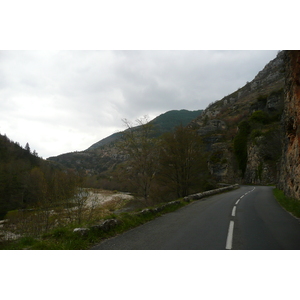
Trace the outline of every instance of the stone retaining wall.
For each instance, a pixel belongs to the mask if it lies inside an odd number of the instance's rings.
[[[217,194],[223,192],[239,188],[239,184],[234,184],[236,185],[232,185],[225,187],[221,188],[207,191],[200,193],[190,195],[183,198],[184,201],[189,202],[193,200],[197,200],[205,197]]]
[[[82,235],[87,235],[90,230],[93,230],[106,232],[120,224],[120,221],[116,219],[108,219],[99,225],[95,225],[89,228],[75,228],[72,232]],[[200,193],[194,194],[183,198],[183,201],[188,202],[192,201],[193,200],[198,200],[202,198],[223,192],[239,188],[239,184],[235,184],[235,185],[228,186],[221,188],[207,191]],[[148,214],[153,214],[157,213],[161,211],[165,208],[171,206],[176,206],[181,204],[181,200],[176,200],[164,204],[159,207],[155,208],[148,208],[136,213],[137,214],[145,215]]]

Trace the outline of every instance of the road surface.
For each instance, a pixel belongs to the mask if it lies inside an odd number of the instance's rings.
[[[93,250],[226,250],[267,250],[300,249],[300,222],[283,209],[274,198],[271,187],[257,186],[243,186],[235,190],[196,201],[174,212],[166,214],[138,227],[128,231],[118,236],[105,240],[91,249]]]

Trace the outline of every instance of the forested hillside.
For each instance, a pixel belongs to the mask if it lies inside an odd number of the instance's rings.
[[[3,218],[8,211],[16,209],[25,209],[32,208],[36,206],[44,205],[51,206],[51,204],[60,199],[64,199],[73,194],[77,177],[73,173],[61,170],[38,157],[35,151],[31,152],[29,144],[27,144],[24,150],[18,143],[11,141],[6,135],[0,135],[0,218]]]

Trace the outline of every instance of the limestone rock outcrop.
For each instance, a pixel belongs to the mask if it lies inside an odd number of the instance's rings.
[[[210,172],[218,182],[235,183],[233,182],[263,184],[275,184],[277,181],[278,166],[277,161],[279,159],[277,151],[281,152],[280,143],[280,134],[277,133],[280,126],[280,118],[283,110],[284,98],[285,70],[285,51],[280,51],[276,58],[269,62],[255,77],[252,81],[247,83],[241,88],[220,100],[212,103],[204,110],[203,114],[189,124],[189,127],[195,129],[202,136],[206,150],[209,154],[208,163],[208,168]],[[233,142],[238,132],[238,125],[243,121],[249,121],[251,115],[258,111],[262,111],[271,119],[269,126],[254,133],[261,136],[259,137],[249,135],[248,139],[246,168],[245,175],[239,168],[235,156],[233,146]],[[274,154],[268,153],[274,149],[274,144],[275,148]]]
[[[284,132],[282,150],[282,157],[280,167],[278,187],[284,191],[286,195],[300,200],[300,50],[295,51],[286,51],[285,61],[286,67],[286,77],[285,94],[284,105],[285,105],[283,117],[283,126]]]

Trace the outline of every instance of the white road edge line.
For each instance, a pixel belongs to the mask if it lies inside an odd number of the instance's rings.
[[[239,203],[240,199],[239,198],[235,204],[236,205]]]
[[[234,221],[231,220],[229,226],[227,238],[226,244],[226,248],[224,249],[231,250],[232,248],[233,232],[234,226]]]
[[[234,206],[232,211],[232,215],[234,218],[236,211],[236,206]]]

